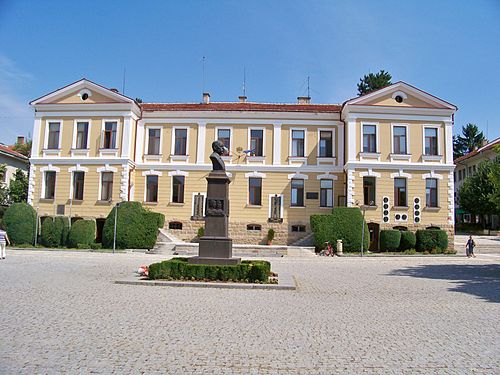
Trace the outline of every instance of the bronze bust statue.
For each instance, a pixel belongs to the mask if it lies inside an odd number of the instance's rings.
[[[220,170],[225,171],[225,164],[221,157],[226,151],[227,153],[227,149],[222,142],[218,141],[214,141],[212,144],[213,153],[210,155],[210,159],[212,162],[213,167],[213,171],[215,171]]]

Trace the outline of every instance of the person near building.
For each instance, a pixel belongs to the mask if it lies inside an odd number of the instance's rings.
[[[474,248],[476,245],[473,239],[472,240],[472,236],[470,236],[468,242],[467,240],[466,249],[466,253],[467,257],[476,257],[474,253]]]
[[[0,229],[0,259],[5,259],[6,257],[6,245],[9,244],[10,246],[10,241],[7,234],[4,230]]]

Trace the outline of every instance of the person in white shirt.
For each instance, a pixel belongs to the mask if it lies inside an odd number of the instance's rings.
[[[6,245],[9,244],[10,246],[10,241],[7,234],[4,230],[0,229],[0,259],[5,259],[6,257]]]

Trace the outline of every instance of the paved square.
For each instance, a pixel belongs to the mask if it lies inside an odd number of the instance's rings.
[[[107,254],[10,250],[6,261],[0,261],[0,374],[112,373],[225,374],[361,374],[441,374],[500,373],[500,255],[489,254],[473,259],[462,257],[362,258],[268,258],[277,272],[287,271],[295,275],[299,290],[290,291],[147,287],[114,284],[113,280],[127,277],[138,265],[160,260],[164,257],[141,254]]]

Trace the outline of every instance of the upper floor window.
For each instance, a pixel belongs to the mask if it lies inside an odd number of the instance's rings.
[[[159,155],[160,153],[160,147],[161,129],[154,128],[150,128],[148,131],[148,155]]]
[[[262,178],[249,178],[249,204],[252,205],[256,205],[260,206],[261,205],[262,185]]]
[[[393,129],[393,153],[396,154],[407,154],[407,128],[404,126],[394,126]]]
[[[224,144],[228,151],[224,154],[227,155],[229,154],[229,150],[231,150],[231,129],[218,129],[217,132],[217,139]]]
[[[184,203],[184,197],[185,177],[183,176],[173,176],[172,184],[172,202],[177,203]]]
[[[438,207],[438,198],[437,183],[437,179],[432,178],[428,178],[427,180],[426,178],[426,206],[429,207]]]
[[[76,137],[76,141],[75,148],[78,149],[87,149],[88,147],[87,141],[88,139],[89,123],[87,122],[77,122]]]
[[[303,207],[304,205],[304,180],[302,179],[292,179],[291,182],[291,206],[296,207]]]
[[[45,174],[44,199],[54,199],[55,195],[56,174],[56,172],[54,171],[46,171]]]
[[[104,201],[108,201],[112,199],[113,181],[113,172],[102,172],[101,175],[101,193],[100,200]]]
[[[83,200],[84,185],[84,181],[85,173],[81,171],[77,171],[73,172],[73,194],[72,199],[77,200]]]
[[[371,153],[375,153],[377,152],[376,141],[376,133],[377,129],[376,125],[363,125],[363,152]]]
[[[250,132],[250,156],[263,156],[263,144],[264,130],[260,129],[251,129]]]
[[[146,202],[151,202],[153,203],[158,202],[158,176],[156,175],[148,175],[150,176],[146,176]]]
[[[304,157],[305,155],[305,131],[303,130],[292,130],[292,151],[291,156],[298,157]]]
[[[319,144],[319,157],[333,157],[333,132],[331,131],[320,131]]]
[[[186,129],[177,128],[174,132],[174,155],[187,155],[187,134],[188,130]]]
[[[375,205],[376,199],[376,181],[375,177],[363,177],[363,187],[364,205],[371,206]]]
[[[329,179],[324,179],[320,180],[320,207],[333,207],[333,180]]]
[[[407,197],[406,178],[394,178],[394,201],[395,206],[400,207],[406,207],[407,205]]]
[[[60,125],[62,125],[58,122],[49,122],[48,131],[48,138],[47,149],[58,149],[59,147],[60,129]]]
[[[438,129],[436,128],[425,128],[425,155],[438,155]]]
[[[103,148],[106,149],[115,149],[116,147],[117,129],[117,122],[115,121],[106,121],[104,126],[103,139]]]

